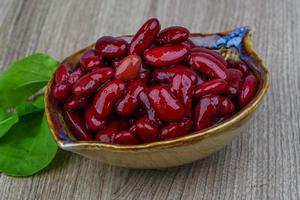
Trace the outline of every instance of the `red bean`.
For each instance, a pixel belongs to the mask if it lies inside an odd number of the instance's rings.
[[[219,116],[226,116],[233,113],[235,110],[235,106],[232,100],[231,100],[227,97],[220,97],[219,113]]]
[[[178,137],[179,131],[180,133],[180,128],[178,124],[174,123],[175,124],[169,124],[163,127],[160,133],[159,138],[161,140],[166,140]]]
[[[182,45],[175,45],[171,46],[166,46],[156,47],[151,49],[144,54],[145,62],[151,65],[158,67],[168,66],[182,61],[186,59],[188,55],[189,51],[190,50],[186,47]]]
[[[139,97],[139,98],[143,105],[145,110],[146,110],[148,118],[152,121],[154,121],[158,123],[159,120],[156,113],[153,108],[150,104],[149,98],[148,97],[144,90],[145,90],[145,87],[143,91],[140,92]]]
[[[242,89],[239,98],[239,105],[241,106],[245,106],[247,104],[252,100],[256,93],[258,82],[257,78],[253,75],[248,75],[245,79],[243,85],[242,84]]]
[[[119,144],[126,144],[128,145],[139,144],[139,142],[137,138],[134,133],[133,133],[129,131],[121,131],[116,134],[114,139],[114,143]]]
[[[158,82],[161,83],[169,83],[176,74],[184,74],[190,77],[190,79],[194,82],[195,82],[197,78],[197,74],[194,71],[183,65],[177,65],[164,69],[158,69],[153,72],[153,79]]]
[[[140,101],[138,97],[140,93],[144,88],[144,82],[140,80],[135,80],[128,85],[127,93],[116,105],[116,110],[118,114],[124,116],[132,114],[137,110],[140,103]]]
[[[106,124],[106,120],[103,120],[98,118],[94,107],[93,106],[89,106],[85,111],[85,119],[87,126],[88,129],[91,130],[100,130],[104,128]]]
[[[185,112],[185,116],[190,116],[191,113],[192,103],[193,89],[195,82],[192,81],[190,77],[185,74],[177,73],[173,78],[170,84],[171,91],[181,102],[184,107]]]
[[[71,71],[71,68],[69,64],[65,63],[61,64],[56,70],[55,75],[55,83],[58,84],[59,84],[67,80],[70,75]]]
[[[193,121],[191,119],[187,118],[185,119],[184,119],[180,122],[178,124],[180,129],[178,134],[178,138],[179,136],[183,136],[187,134],[188,134],[191,129],[193,125]]]
[[[89,101],[89,98],[87,97],[82,97],[70,96],[66,101],[64,104],[64,108],[68,110],[78,110],[84,108],[88,105]]]
[[[218,106],[219,108],[219,100],[218,96],[214,96],[213,95],[209,96],[206,96],[201,99],[200,100],[197,105],[194,112],[194,129],[195,131],[204,129],[209,127],[216,123],[217,117],[219,111]]]
[[[106,68],[102,68],[95,70],[92,72],[88,74],[87,74],[81,78],[74,84],[72,92],[77,96],[87,96],[94,92],[101,84],[113,77],[113,69],[108,67],[104,67]]]
[[[66,121],[67,124],[76,138],[79,140],[92,140],[93,138],[90,132],[86,129],[84,121],[79,114],[76,113],[72,111],[64,111],[64,117]]]
[[[102,65],[102,56],[99,55],[96,50],[90,49],[92,50],[87,50],[87,51],[83,53],[80,59],[80,64],[82,68],[86,71],[91,71],[95,69],[96,69]]]
[[[143,116],[143,117],[136,121],[131,128],[131,130],[133,130],[144,143],[153,142],[158,140],[158,128],[156,123],[148,118],[147,116]]]
[[[96,138],[96,140],[101,142],[104,143],[113,143],[116,133],[120,132],[121,131],[126,129],[127,127],[127,121],[126,121],[123,119],[115,119],[111,121],[110,121],[105,129],[97,133]]]
[[[164,121],[171,122],[177,121],[181,119],[184,116],[185,112],[183,107],[179,100],[172,95],[171,91],[167,88],[163,86],[152,86],[148,92],[147,93],[151,106],[152,106],[160,119]]]
[[[212,60],[212,57],[200,52],[193,52],[190,57],[189,59],[189,63],[192,68],[197,71],[199,71],[203,73],[211,78],[219,78],[225,80],[228,78],[226,67],[225,69],[221,64],[220,66],[220,62],[217,62],[216,59]]]
[[[241,91],[241,86],[243,79],[242,81],[243,76],[242,72],[236,69],[230,68],[228,70],[228,86],[229,84],[228,90],[228,94],[230,97],[234,97],[239,95]]]
[[[141,58],[137,55],[129,55],[123,59],[116,68],[115,78],[120,79],[126,81],[135,79],[138,75],[139,72],[141,68],[141,64],[142,62]]]
[[[221,54],[213,50],[205,48],[199,47],[194,47],[196,48],[192,48],[191,51],[192,52],[199,52],[207,54],[213,57],[220,62],[221,62],[221,64],[225,67],[227,67],[227,63]]]
[[[80,79],[85,73],[84,72],[81,68],[76,69],[74,72],[71,73],[67,80],[67,81],[73,85],[76,81]]]
[[[169,43],[174,44],[180,43],[185,41],[187,40],[189,36],[189,32],[186,28],[179,26],[172,26],[164,29],[159,33],[157,43],[160,45]]]
[[[96,43],[95,48],[98,53],[104,57],[113,58],[126,55],[128,48],[128,43],[124,40],[122,39],[109,36],[104,36],[99,39],[98,39]]]
[[[63,101],[68,97],[72,90],[72,84],[66,81],[63,82],[58,84],[54,87],[53,94],[53,96],[59,101]]]
[[[245,76],[247,75],[249,70],[248,71],[248,67],[247,64],[242,61],[240,61],[228,60],[227,63],[228,63],[228,67],[230,68],[234,68],[240,70],[243,74]]]
[[[228,83],[225,81],[221,79],[214,79],[205,82],[201,84],[196,86],[194,94],[195,99],[196,98],[200,98],[203,96],[210,94],[218,95],[224,93],[228,88]]]
[[[116,101],[123,96],[125,89],[125,87],[124,82],[118,79],[116,79],[108,82],[103,86],[100,88],[95,97],[93,103],[94,108],[96,109],[96,113],[99,119],[106,119],[107,117],[110,113]]]
[[[132,39],[129,49],[130,54],[135,54],[139,55],[143,53],[147,48],[149,48],[156,38],[160,30],[160,25],[159,21],[155,18],[152,18],[145,22]]]

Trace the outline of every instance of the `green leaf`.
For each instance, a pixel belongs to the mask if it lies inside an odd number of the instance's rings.
[[[52,75],[59,62],[50,56],[42,53],[37,53],[15,62],[5,71],[0,75],[0,105],[6,108],[10,107],[14,107],[26,100],[30,96],[35,93],[43,87],[44,87]]]
[[[27,115],[21,118],[19,122],[12,127],[5,136],[0,139],[0,171],[7,175],[12,176],[26,176],[33,175],[47,166],[48,166],[55,156],[57,150],[57,146],[49,131],[45,116],[42,112],[38,112]]]
[[[34,112],[38,112],[44,109],[44,96],[39,96],[36,100],[32,102],[30,101],[25,101],[16,107],[16,110],[19,116],[22,116],[33,113]]]
[[[1,108],[0,109],[0,138],[4,136],[9,129],[16,123],[17,123],[19,119],[17,113],[15,112],[7,112],[5,109]]]

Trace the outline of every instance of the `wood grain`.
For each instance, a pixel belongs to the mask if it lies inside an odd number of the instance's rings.
[[[300,47],[300,0],[266,0],[242,1],[226,0],[222,1],[186,0],[119,0],[73,0],[68,1],[52,0],[0,0],[0,72],[15,60],[35,52],[46,52],[60,59],[93,42],[102,35],[116,35],[132,33],[149,17],[158,17],[164,27],[173,24],[184,25],[194,32],[211,32],[229,29],[242,25],[248,25],[254,28],[253,38],[255,46],[264,59],[271,73],[271,86],[266,99],[249,125],[238,138],[219,152],[203,160],[184,166],[161,170],[135,170],[113,167],[66,152],[60,151],[50,167],[35,176],[27,178],[12,178],[0,174],[0,199],[134,199],[264,199],[300,199],[300,78]]]

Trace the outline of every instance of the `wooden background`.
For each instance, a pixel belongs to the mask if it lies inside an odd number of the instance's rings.
[[[162,170],[133,170],[109,166],[61,150],[49,168],[34,176],[27,178],[12,178],[0,174],[0,199],[61,199],[65,200],[84,199],[220,199],[300,199],[300,83],[299,79],[300,75],[300,0],[257,0],[253,1],[215,0],[142,0],[108,0],[104,1],[86,0],[0,0],[0,67],[1,71],[12,62],[34,52],[46,52],[60,59],[93,42],[102,35],[116,35],[134,33],[148,17],[158,17],[164,27],[170,25],[184,25],[193,32],[212,32],[229,29],[243,25],[250,25],[255,31],[253,37],[255,46],[266,62],[271,74],[271,84],[267,97],[248,127],[229,145],[219,152],[203,160],[184,166]]]

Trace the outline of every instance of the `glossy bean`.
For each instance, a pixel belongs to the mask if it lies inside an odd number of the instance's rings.
[[[55,75],[55,83],[58,84],[59,84],[67,80],[71,73],[71,68],[69,64],[65,63],[61,64],[56,70]]]
[[[128,48],[129,45],[128,44],[125,40],[122,39],[109,36],[104,36],[100,38],[99,38],[96,43],[95,46],[96,51],[101,55],[104,57],[113,58],[126,55]]]
[[[214,79],[202,83],[202,84],[196,86],[195,90],[194,91],[194,97],[196,98],[200,98],[203,96],[210,94],[218,95],[224,93],[228,88],[228,83],[225,81],[221,79]]]
[[[153,79],[158,82],[161,83],[170,83],[170,82],[176,74],[183,74],[187,75],[194,83],[197,79],[197,75],[194,71],[183,65],[174,65],[174,66],[164,69],[156,69],[153,73]]]
[[[163,127],[159,135],[159,139],[162,140],[166,140],[178,137],[180,130],[180,128],[178,124],[174,123],[170,124],[169,124]]]
[[[99,55],[96,50],[90,49],[92,50],[88,50],[82,54],[82,55],[79,62],[80,62],[81,67],[86,71],[90,71],[94,70],[98,68],[102,65],[102,56]]]
[[[240,70],[231,68],[229,68],[228,71],[228,83],[229,87],[228,88],[228,92],[227,92],[230,97],[235,97],[239,95],[241,91],[241,88],[243,79],[243,74]]]
[[[157,114],[160,119],[164,121],[171,122],[177,121],[181,119],[185,114],[184,107],[176,97],[174,97],[169,89],[163,86],[152,86],[147,93],[148,98],[151,105]]]
[[[226,116],[233,113],[235,110],[235,106],[234,102],[227,97],[220,97],[219,112],[219,116]]]
[[[78,96],[87,96],[94,92],[101,84],[108,80],[112,77],[114,72],[112,68],[106,67],[104,68],[102,68],[95,70],[92,72],[80,78],[74,85],[72,90],[75,95]]]
[[[94,107],[93,106],[89,106],[85,111],[84,118],[85,116],[85,121],[88,129],[90,130],[94,130],[98,131],[104,128],[106,124],[106,120],[103,120],[98,118]]]
[[[129,50],[130,54],[134,54],[141,55],[146,49],[150,47],[157,37],[158,34],[160,30],[160,25],[159,21],[155,18],[152,18],[145,22],[142,26],[137,32],[132,39],[130,45]]]
[[[181,43],[181,45],[183,45],[189,49],[191,49],[196,46],[195,45],[190,39],[187,39],[187,40]]]
[[[74,96],[71,96],[66,100],[64,104],[64,108],[68,110],[78,110],[84,108],[88,105],[89,101],[89,98],[87,97],[77,97],[73,95]]]
[[[143,116],[143,117],[136,121],[130,129],[135,132],[138,136],[144,143],[153,142],[158,140],[158,129],[157,125],[154,121],[149,119],[147,116]]]
[[[140,101],[138,97],[140,93],[144,88],[144,82],[140,80],[136,80],[129,83],[127,90],[127,94],[116,104],[116,110],[119,115],[124,116],[132,114],[137,110],[140,103]]]
[[[201,52],[209,55],[215,58],[214,61],[215,59],[222,63],[223,67],[227,67],[228,66],[227,63],[224,58],[219,52],[206,48],[198,47],[193,48],[191,49],[191,53],[194,52]]]
[[[227,71],[228,70],[218,63],[217,61],[216,63],[216,59],[211,59],[211,57],[206,55],[206,54],[199,52],[194,52],[190,54],[189,62],[190,66],[195,70],[203,73],[209,77],[212,78],[219,78],[225,80],[226,80],[228,76]]]
[[[144,54],[145,62],[151,65],[158,67],[168,66],[182,61],[186,59],[189,53],[189,49],[186,47],[182,45],[174,45],[172,46],[166,46],[156,47],[151,49]]]
[[[248,74],[249,70],[247,64],[242,61],[240,61],[228,60],[227,63],[228,63],[228,67],[230,68],[234,68],[240,70],[243,74],[245,76]]]
[[[114,119],[108,123],[107,127],[103,130],[98,132],[96,136],[96,140],[101,142],[104,143],[113,143],[114,139],[116,134],[121,131],[126,129],[128,124],[126,123],[128,122],[123,119]]]
[[[84,121],[79,114],[72,111],[66,111],[65,109],[64,114],[64,118],[68,126],[71,130],[75,137],[79,140],[92,140],[93,138],[90,132],[86,129]]]
[[[210,96],[206,96],[199,100],[199,101],[194,111],[194,130],[196,131],[204,129],[209,127],[216,123],[217,117],[219,110],[219,100],[218,96],[214,96],[212,95]]]
[[[123,96],[125,89],[125,87],[124,82],[118,79],[116,79],[108,82],[103,86],[100,88],[95,97],[93,102],[93,106],[96,110],[97,115],[99,119],[106,119],[107,117],[110,113],[113,107],[117,100]]]
[[[171,43],[171,44],[175,44],[183,42],[187,40],[189,36],[189,32],[188,29],[185,28],[180,26],[172,26],[164,29],[160,32],[158,36],[157,43],[160,45]]]
[[[256,93],[258,82],[257,78],[253,75],[248,75],[245,79],[242,86],[241,92],[239,98],[239,104],[240,106],[244,106],[250,102],[252,100]]]
[[[114,143],[119,144],[128,145],[139,144],[138,138],[135,135],[135,134],[129,131],[121,131],[117,133],[116,134],[114,138]]]
[[[119,79],[126,81],[135,79],[138,75],[139,72],[141,68],[141,64],[142,62],[141,58],[137,55],[129,55],[123,59],[116,68],[115,76],[118,80]]]

